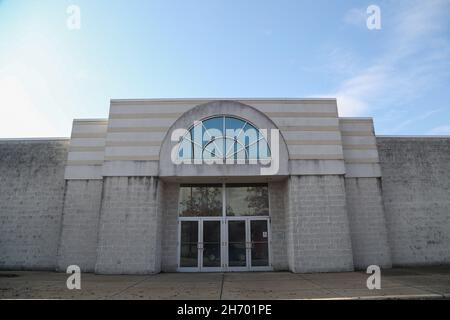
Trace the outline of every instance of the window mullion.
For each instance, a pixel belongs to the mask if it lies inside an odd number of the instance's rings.
[[[223,161],[225,165],[226,157],[226,125],[225,127],[226,119],[224,115],[223,117],[223,129],[222,133],[223,141]]]
[[[222,185],[222,203],[223,201],[222,210],[222,216],[225,217],[226,217],[226,186],[224,182]]]

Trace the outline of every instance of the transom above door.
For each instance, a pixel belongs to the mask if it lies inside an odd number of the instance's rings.
[[[216,185],[181,185],[180,190],[178,229],[178,271],[236,271],[271,270],[270,247],[270,222],[267,184],[218,184]]]

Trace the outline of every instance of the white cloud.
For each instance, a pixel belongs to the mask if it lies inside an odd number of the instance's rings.
[[[445,126],[440,126],[433,128],[430,132],[430,134],[437,134],[450,135],[450,125],[443,125]]]
[[[365,10],[360,8],[352,8],[345,14],[344,19],[343,19],[345,23],[352,25],[365,27],[366,25],[366,20],[367,16]]]
[[[441,109],[436,109],[426,112],[422,113],[419,115],[415,117],[409,118],[401,122],[393,128],[391,130],[392,133],[397,133],[402,130],[402,129],[411,125],[418,122],[426,120],[426,119],[435,114],[443,110]]]
[[[355,73],[359,69],[358,65],[360,64],[360,60],[358,56],[351,50],[347,48],[334,48],[326,57],[329,63],[325,65],[326,69],[335,74],[339,76],[349,76]]]
[[[36,136],[36,132],[40,132],[42,136],[53,136],[57,135],[56,130],[35,106],[30,95],[25,88],[21,80],[13,76],[0,77],[0,99],[2,106],[0,110],[0,137],[4,138],[15,137],[27,137]]]
[[[450,75],[450,44],[447,36],[441,34],[446,25],[447,18],[444,14],[449,12],[450,2],[443,0],[432,0],[428,1],[415,1],[403,2],[404,6],[397,8],[397,13],[392,19],[391,30],[383,26],[383,32],[388,32],[388,45],[383,56],[379,57],[373,64],[354,72],[352,76],[342,82],[331,96],[337,97],[340,115],[349,116],[359,116],[382,105],[393,107],[406,104],[422,94],[445,76]],[[361,10],[352,8],[343,19],[348,23],[356,23],[360,18],[359,14]],[[383,7],[381,13],[383,17]]]
[[[46,110],[36,104],[36,101],[41,102],[49,106],[53,105],[53,101],[45,79],[39,74],[19,63],[12,63],[8,68],[0,69],[0,138],[31,137],[44,137],[59,136],[61,131],[61,125],[54,120],[59,114],[55,110],[52,115]]]
[[[382,91],[386,83],[388,78],[386,70],[380,66],[374,66],[345,81],[338,89],[336,96],[338,100],[339,108],[339,114],[342,116],[358,116],[366,112],[369,106],[367,99],[367,97],[372,97],[378,94],[378,92]]]
[[[336,97],[337,100],[339,105],[339,116],[345,116],[343,117],[362,115],[367,108],[368,107],[366,102],[356,97],[353,97],[349,95],[343,94],[337,94]]]

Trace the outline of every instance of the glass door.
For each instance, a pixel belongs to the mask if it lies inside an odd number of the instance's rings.
[[[227,235],[228,239],[227,244],[228,262],[227,266],[229,270],[239,271],[243,271],[248,269],[247,239],[247,226],[246,219],[241,219],[237,220],[228,220],[226,224],[227,224]]]
[[[268,186],[263,184],[230,184],[226,185],[223,183],[221,188],[219,184],[207,185],[184,185],[180,186],[178,246],[178,271],[231,271],[270,270],[270,224],[268,196]]]
[[[179,261],[178,266],[181,271],[221,271],[224,266],[222,264],[223,259],[222,256],[223,249],[222,234],[222,219],[210,218],[187,218],[180,221],[180,228]]]
[[[262,218],[247,217],[243,218],[228,218],[226,224],[227,234],[226,249],[227,255],[225,260],[229,262],[226,265],[228,271],[270,270],[269,241],[270,243],[269,226],[269,218]]]
[[[179,268],[185,268],[187,272],[188,270],[197,271],[199,264],[199,224],[197,220],[185,220],[180,222],[180,243],[179,247],[180,251],[179,257]]]
[[[222,253],[221,230],[222,220],[202,220],[202,232],[201,253],[200,251],[201,259],[201,265],[202,270],[207,271],[220,271],[222,267]]]
[[[260,219],[256,220],[249,220],[250,228],[250,248],[251,266],[252,270],[265,269],[270,266],[269,251],[269,219]]]

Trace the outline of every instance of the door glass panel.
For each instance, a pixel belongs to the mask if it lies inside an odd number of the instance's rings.
[[[198,267],[198,246],[197,248],[198,240],[198,221],[181,221],[181,232],[180,263],[180,267]]]
[[[226,212],[227,216],[269,216],[269,209],[268,186],[265,184],[230,184],[226,186]]]
[[[250,220],[251,240],[252,244],[251,249],[251,266],[269,266],[268,247],[268,224],[267,220]]]
[[[252,267],[263,266],[267,266],[269,265],[268,256],[268,243],[266,242],[264,243],[252,243],[251,256],[251,261]]]
[[[213,184],[209,185],[180,185],[179,202],[179,215],[183,217],[217,216],[222,216],[222,186]]]
[[[204,221],[203,224],[203,267],[221,267],[221,252],[220,248],[221,244],[220,228],[221,222],[219,221]]]
[[[246,267],[246,252],[245,229],[245,221],[228,221],[228,251],[229,267]]]

